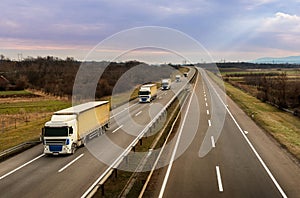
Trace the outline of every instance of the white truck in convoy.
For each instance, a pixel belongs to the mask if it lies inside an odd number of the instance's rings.
[[[175,78],[176,82],[180,82],[181,80],[181,76],[180,75],[176,75]]]
[[[42,130],[42,138],[44,149],[44,154],[72,154],[75,152],[76,148],[80,146],[90,139],[95,136],[100,136],[108,128],[110,119],[110,109],[108,101],[95,101],[93,102],[89,102],[68,108],[55,112],[52,116],[50,121],[46,122],[44,127]]]
[[[157,85],[155,84],[145,84],[147,85],[142,85],[139,90],[139,102],[150,102],[154,99],[156,98],[157,94]]]
[[[167,79],[162,79],[161,84],[162,90],[167,90],[171,88],[171,79],[169,78]]]

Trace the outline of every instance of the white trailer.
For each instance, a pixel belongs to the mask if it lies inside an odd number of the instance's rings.
[[[167,90],[171,88],[171,79],[169,78],[167,79],[162,79],[161,84],[162,90]]]
[[[143,85],[140,87],[139,94],[139,102],[150,102],[154,99],[156,98],[157,94],[157,85],[155,84],[145,84],[147,85]]]
[[[109,101],[96,101],[82,104],[58,111],[53,114],[50,121],[46,122],[44,127],[42,131],[42,137],[44,148],[44,154],[71,154],[75,152],[76,148],[83,144],[93,136],[100,136],[105,130],[109,125],[110,116],[109,105]]]

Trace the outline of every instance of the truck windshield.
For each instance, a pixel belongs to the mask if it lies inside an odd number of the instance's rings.
[[[68,127],[45,127],[44,136],[68,136]]]
[[[139,95],[149,95],[151,93],[148,91],[139,91]]]

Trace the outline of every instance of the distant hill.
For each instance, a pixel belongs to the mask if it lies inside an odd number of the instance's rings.
[[[251,63],[263,63],[280,64],[286,64],[284,63],[293,64],[300,64],[300,56],[290,56],[288,57],[279,57],[281,58],[267,57],[259,58],[254,60],[248,61]]]

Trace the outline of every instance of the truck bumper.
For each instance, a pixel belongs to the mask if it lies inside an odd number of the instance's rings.
[[[44,145],[44,153],[47,154],[70,154],[72,153],[71,146],[69,145]]]

